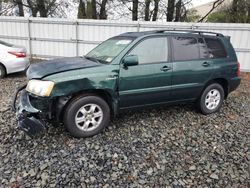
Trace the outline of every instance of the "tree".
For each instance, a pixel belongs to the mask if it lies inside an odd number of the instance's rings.
[[[47,13],[48,13],[48,9],[46,7],[45,2],[46,4],[45,0],[37,0],[37,8],[40,14],[40,17],[47,17],[48,16]],[[53,3],[56,1],[54,0],[52,3]]]
[[[23,17],[24,15],[23,3],[22,0],[17,0],[13,2],[18,6],[18,13],[20,17]]]
[[[157,17],[159,9],[159,1],[161,0],[154,0],[154,6],[153,19],[151,20],[156,21],[157,19]]]
[[[33,17],[37,17],[38,8],[37,7],[35,3],[31,0],[27,0],[27,4],[29,5],[27,5],[29,8]]]
[[[197,14],[197,10],[193,9],[188,10],[186,11],[186,15],[184,19],[185,22],[197,22],[200,18],[201,16]]]
[[[145,15],[144,20],[146,21],[150,21],[150,6],[151,0],[145,0]]]
[[[176,4],[176,9],[175,18],[175,22],[179,22],[181,19],[181,12],[182,4],[182,0],[178,0]]]
[[[250,12],[250,4],[249,0],[233,0],[232,3],[222,8],[215,12],[210,14],[207,19],[208,22],[214,22],[223,23],[221,22],[228,23],[250,23],[250,18],[249,20]]]
[[[47,17],[52,14],[53,14],[59,4],[59,3],[56,2],[56,0],[27,0],[27,4],[24,4],[22,5],[28,7],[31,11],[33,17],[37,17],[37,13],[41,14],[40,15],[40,17]]]
[[[107,19],[107,13],[106,8],[108,1],[109,0],[90,0],[84,1],[86,0],[81,0],[79,1],[78,10],[78,18],[81,19]],[[87,7],[86,5],[87,3]],[[99,13],[98,11],[99,9]]]
[[[133,0],[132,15],[132,19],[133,21],[137,21],[138,19],[138,5],[139,1],[137,0]]]
[[[92,0],[91,4],[92,6],[91,5],[92,9],[92,19],[97,19],[97,15],[96,4],[96,0]]]
[[[207,22],[218,23],[225,23],[230,22],[228,19],[228,14],[226,10],[224,10],[222,11],[216,12],[209,15],[207,19]]]
[[[217,0],[215,1],[214,2],[212,8],[205,14],[206,15],[202,17],[199,21],[199,22],[203,22],[207,17],[207,16],[213,12],[218,6],[222,4],[225,0]]]
[[[106,5],[107,5],[108,0],[102,0],[101,4],[100,5],[100,19],[107,19]]]
[[[174,17],[175,2],[175,0],[168,0],[167,11],[167,21],[168,21],[172,22]]]
[[[78,13],[77,18],[80,19],[86,19],[87,17],[86,13],[86,9],[85,2],[82,0],[80,0],[79,3],[78,9]]]

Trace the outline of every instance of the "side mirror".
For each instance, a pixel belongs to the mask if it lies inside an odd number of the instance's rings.
[[[123,64],[125,67],[129,66],[133,66],[138,65],[139,60],[138,62],[138,56],[136,55],[128,55],[130,56],[126,56],[123,60]]]

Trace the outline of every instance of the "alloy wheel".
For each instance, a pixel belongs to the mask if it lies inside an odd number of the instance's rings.
[[[205,98],[205,104],[207,108],[207,109],[212,110],[216,109],[218,106],[221,100],[221,95],[219,91],[220,90],[215,89],[211,89],[213,90],[210,90],[207,94]]]
[[[96,104],[86,104],[77,111],[75,118],[75,122],[78,128],[84,131],[91,131],[95,129],[101,124],[103,117],[103,112],[100,106]]]

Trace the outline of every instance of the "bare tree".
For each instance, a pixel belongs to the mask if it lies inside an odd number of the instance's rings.
[[[22,0],[17,0],[13,2],[18,6],[18,13],[20,17],[23,17],[24,15],[23,3]]]
[[[145,0],[145,15],[144,20],[146,21],[150,21],[150,6],[151,0]]]
[[[182,4],[182,0],[178,0],[176,4],[175,17],[175,22],[179,22],[181,19],[181,14]]]
[[[153,19],[151,20],[156,21],[157,19],[157,17],[159,9],[159,1],[161,0],[154,0],[154,6]]]
[[[27,4],[29,5],[27,5],[31,11],[33,17],[37,17],[38,8],[37,7],[35,3],[31,0],[27,0]]]
[[[215,9],[225,1],[226,0],[216,0],[213,4],[212,8],[206,13],[206,15],[201,18],[198,22],[202,22],[206,19],[209,14],[213,12],[214,8]]]
[[[45,2],[44,0],[37,0],[37,8],[40,14],[40,17],[47,17],[48,9],[46,9]]]
[[[107,19],[106,5],[107,5],[108,0],[102,0],[101,4],[100,5],[100,17],[99,15],[100,19]]]
[[[92,0],[91,4],[92,6],[92,19],[97,19],[97,15],[96,4],[96,0]]]
[[[247,5],[248,19],[248,21],[246,22],[250,23],[250,2],[248,2]]]
[[[86,19],[87,17],[86,13],[86,9],[85,2],[82,0],[79,1],[78,12],[78,16],[77,14],[78,19]]]
[[[132,19],[133,21],[137,21],[138,19],[138,5],[139,1],[137,0],[133,0],[132,15]]]
[[[167,15],[167,21],[168,21],[172,22],[174,17],[175,2],[175,0],[168,0]]]

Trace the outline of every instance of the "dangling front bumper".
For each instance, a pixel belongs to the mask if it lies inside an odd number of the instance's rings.
[[[16,112],[16,116],[18,121],[18,125],[20,128],[22,130],[30,136],[32,136],[42,132],[46,130],[46,128],[45,124],[41,121],[39,116],[41,112],[41,111],[33,107],[30,102],[29,96],[26,90],[24,90],[25,86],[23,86],[16,91],[12,104],[12,109]],[[16,108],[16,103],[17,97],[20,92],[20,101]]]

